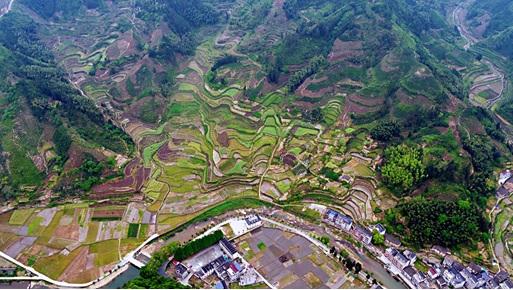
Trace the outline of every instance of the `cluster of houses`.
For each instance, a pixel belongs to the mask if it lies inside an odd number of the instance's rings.
[[[370,244],[372,240],[372,233],[370,230],[355,223],[353,223],[353,219],[350,217],[332,209],[327,209],[324,215],[324,221],[336,227],[337,228],[350,233],[362,242],[366,244]]]
[[[385,236],[385,243],[388,243],[393,246],[400,246],[400,240],[396,237],[392,235],[386,233],[385,227],[380,224],[373,225],[368,228],[352,222],[354,220],[350,217],[332,209],[326,209],[324,216],[324,221],[331,225],[352,235],[361,242],[366,245],[370,245],[372,241],[373,235],[373,231],[377,231],[381,235]]]
[[[499,272],[495,275],[484,268],[472,262],[466,267],[455,259],[450,253],[448,249],[438,246],[433,246],[432,252],[444,257],[442,264],[432,264],[426,273],[417,270],[414,265],[417,258],[416,254],[409,250],[405,250],[402,252],[396,248],[390,247],[385,250],[385,257],[390,261],[393,266],[399,270],[401,275],[416,288],[423,289],[434,289],[438,288],[443,289],[449,288],[462,289],[462,288],[471,289],[481,288],[484,289],[513,289],[513,284],[508,274],[503,271]]]
[[[471,263],[465,267],[464,265],[457,261],[449,254],[448,250],[441,247],[435,246],[431,251],[445,256],[442,263],[430,266],[426,273],[417,270],[412,266],[416,259],[415,254],[407,250],[401,253],[400,251],[394,248],[388,248],[384,254],[392,263],[396,267],[402,271],[402,275],[417,288],[426,289],[440,288],[441,289],[451,288],[460,289],[464,288],[469,289],[474,289],[478,288],[485,289],[513,289],[513,284],[508,274],[503,271],[493,274],[486,269],[474,263]]]
[[[190,258],[192,260],[190,263],[173,260],[172,265],[173,274],[182,284],[189,285],[194,280],[199,281],[203,284],[212,286],[217,289],[228,289],[230,284],[236,283],[242,286],[249,286],[261,282],[261,278],[254,268],[245,262],[236,248],[229,240],[223,238],[215,245],[205,250]],[[241,220],[246,226],[239,229],[244,232],[261,226],[261,219],[256,215],[251,215]]]
[[[513,283],[507,272],[501,271],[495,274],[490,272],[484,268],[472,263],[466,267],[452,257],[449,250],[443,247],[435,246],[430,251],[442,257],[444,261],[440,264],[432,264],[426,273],[417,270],[415,266],[417,259],[417,255],[412,251],[407,249],[403,251],[399,250],[401,243],[399,238],[393,235],[386,233],[386,229],[380,224],[374,225],[367,228],[352,222],[352,218],[336,211],[331,209],[326,209],[324,216],[324,221],[329,224],[351,234],[365,245],[370,245],[372,241],[372,232],[375,231],[384,236],[385,244],[388,248],[384,251],[384,261],[388,268],[396,268],[400,277],[411,286],[419,289],[450,288],[461,288],[474,289],[478,288],[495,289],[513,289]],[[511,177],[507,179],[513,181]]]

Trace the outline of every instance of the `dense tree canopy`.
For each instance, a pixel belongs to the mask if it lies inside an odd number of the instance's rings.
[[[457,202],[453,202],[437,200],[428,201],[423,199],[416,199],[412,201],[401,205],[398,208],[405,221],[408,241],[419,247],[435,244],[450,247],[462,244],[468,244],[474,239],[478,239],[482,238],[481,233],[486,230],[486,223],[480,211],[475,205],[468,201],[462,200]]]
[[[174,258],[181,261],[215,244],[221,240],[224,236],[222,232],[218,230],[211,234],[190,242],[176,249],[174,254]]]
[[[405,192],[410,190],[421,180],[426,177],[426,168],[422,161],[423,157],[422,149],[415,146],[411,146],[403,144],[396,146],[390,146],[386,148],[384,154],[385,162],[381,170],[381,173],[386,184],[397,192]]]
[[[400,132],[400,127],[398,123],[394,121],[381,121],[372,129],[370,133],[373,139],[380,141],[388,141],[394,137],[395,137],[399,136]]]
[[[141,268],[140,276],[127,282],[123,287],[129,289],[184,289],[191,288],[185,286],[174,279],[170,278],[165,278],[159,274],[159,269],[164,263],[176,250],[179,246],[177,242],[173,242],[166,246],[161,250],[155,253],[154,254],[148,263],[148,264]]]

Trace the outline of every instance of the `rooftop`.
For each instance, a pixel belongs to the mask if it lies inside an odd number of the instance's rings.
[[[237,251],[234,245],[225,238],[224,238],[220,240],[220,244],[222,244],[227,251],[232,255],[236,253],[237,253]]]
[[[386,241],[394,245],[401,245],[401,243],[400,239],[396,236],[392,234],[386,233],[385,236],[385,241]]]
[[[411,277],[412,277],[418,272],[411,266],[407,266],[409,267],[404,268],[404,272],[410,276]]]
[[[252,225],[261,221],[260,217],[257,215],[252,215],[248,216],[245,220],[248,225]]]

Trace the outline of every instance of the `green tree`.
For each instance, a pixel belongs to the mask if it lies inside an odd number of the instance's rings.
[[[376,140],[383,141],[388,141],[394,137],[398,137],[400,133],[400,127],[397,122],[393,121],[384,121],[380,122],[372,129],[370,133],[372,138]]]
[[[409,146],[405,144],[403,144],[396,146],[389,146],[384,152],[385,162],[381,170],[381,171],[385,184],[398,193],[403,193],[410,190],[419,182],[426,177],[426,168],[422,161],[423,157],[422,149],[416,146]]]
[[[466,201],[455,202],[436,200],[414,199],[414,200],[400,205],[398,208],[404,220],[407,231],[406,240],[416,246],[421,247],[427,244],[436,244],[451,247],[462,244],[468,244],[474,239],[482,239],[482,233],[487,231],[487,224],[482,213],[476,205]]]
[[[384,236],[380,234],[379,233],[377,230],[373,230],[372,235],[373,235],[372,239],[372,243],[375,245],[383,245],[384,243]]]

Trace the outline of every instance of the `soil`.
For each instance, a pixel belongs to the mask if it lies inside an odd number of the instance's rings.
[[[352,57],[363,55],[362,46],[362,41],[341,41],[340,39],[336,39],[328,56],[328,62],[333,63],[348,59]]]

